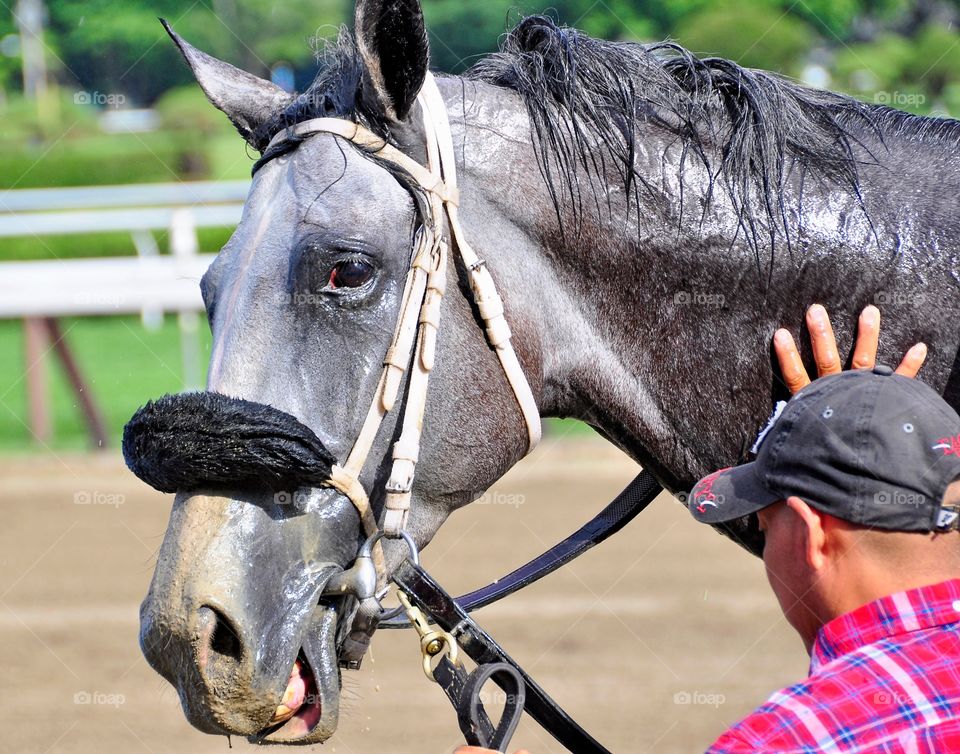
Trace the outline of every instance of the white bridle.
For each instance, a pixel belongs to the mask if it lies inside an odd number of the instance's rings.
[[[511,343],[511,331],[504,315],[504,307],[489,270],[467,242],[458,217],[459,198],[452,136],[445,106],[433,76],[429,72],[417,99],[422,109],[428,159],[426,168],[358,123],[337,118],[317,118],[295,124],[274,136],[266,150],[291,137],[301,139],[321,132],[336,135],[402,170],[425,191],[429,205],[414,245],[394,334],[383,362],[383,369],[368,413],[347,460],[340,466],[334,466],[328,485],[344,493],[356,507],[368,538],[382,531],[387,537],[398,537],[406,529],[410,508],[412,487],[419,454],[429,376],[434,365],[441,301],[445,291],[448,251],[458,253],[469,274],[472,297],[484,322],[488,341],[495,350],[528,429],[528,453],[538,444],[542,434],[538,406]],[[391,474],[385,486],[386,498],[382,527],[378,525],[359,477],[384,418],[396,404],[403,376],[409,365],[411,370],[401,432],[393,446]],[[374,554],[380,585],[385,581],[383,555],[378,542]],[[450,231],[450,243],[444,238],[444,211]]]

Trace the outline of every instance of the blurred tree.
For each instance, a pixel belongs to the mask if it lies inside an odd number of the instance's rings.
[[[826,32],[828,37],[832,36],[838,38],[846,37],[857,15],[863,12],[863,0],[806,0],[797,4],[789,11],[795,11],[795,15],[809,22],[814,28]]]
[[[608,39],[650,40],[656,36],[655,25],[644,12],[644,6],[653,3],[630,0],[607,0],[603,4],[593,0],[487,0],[483,2],[464,2],[460,0],[425,0],[423,6],[431,43],[431,61],[434,68],[449,72],[461,72],[481,56],[498,48],[498,39],[525,15],[543,13],[566,25],[575,27],[596,37]]]
[[[881,87],[887,89],[920,80],[933,97],[947,96],[956,83],[957,60],[950,48],[958,39],[949,26],[960,19],[960,0],[662,0],[422,0],[431,37],[434,68],[460,72],[478,57],[496,48],[501,35],[524,14],[547,12],[560,22],[605,39],[654,41],[671,36],[700,53],[722,54],[749,66],[799,74],[815,48],[818,62],[835,69],[838,85],[865,96]],[[156,21],[156,16],[165,16],[196,46],[264,77],[281,60],[295,69],[301,89],[315,68],[311,40],[332,37],[337,26],[350,20],[354,0],[213,0],[198,2],[184,0],[45,0],[49,13],[47,43],[51,71],[64,83],[103,93],[124,93],[132,103],[151,104],[167,89],[190,82],[190,75]],[[6,89],[19,89],[17,56],[4,56],[0,48],[0,83]],[[0,40],[15,29],[9,11],[0,15]],[[16,47],[15,38],[5,48]]]
[[[740,3],[735,8],[731,3],[716,4],[687,18],[678,24],[675,35],[678,41],[696,53],[704,55],[717,55],[733,59],[746,67],[767,69],[791,75],[798,75],[805,61],[806,54],[813,46],[816,36],[806,23],[781,11],[772,3],[757,0],[750,12],[744,12]]]
[[[16,35],[17,30],[13,20],[12,14],[0,13],[0,96],[11,88],[20,88],[21,84],[19,80],[21,68],[19,39]]]
[[[164,16],[192,43],[258,75],[269,75],[269,67],[281,59],[297,67],[313,67],[312,39],[318,29],[330,36],[337,25],[344,21],[349,0],[287,0],[283,4],[269,0],[214,0],[213,7],[181,0],[155,0],[147,7],[131,0],[86,0],[82,3],[50,0],[51,28],[58,34],[63,46],[64,75],[75,78],[81,87],[102,92],[123,93],[142,104],[151,103],[167,89],[190,81],[189,71],[179,60],[179,55],[158,23],[157,16]]]
[[[950,29],[939,26],[927,26],[920,29],[915,39],[889,33],[879,36],[872,42],[856,44],[843,49],[837,55],[834,65],[837,87],[868,101],[922,113],[935,108],[960,116],[960,35]]]
[[[532,3],[522,1],[518,4],[512,0],[486,0],[482,2],[464,2],[460,0],[428,0],[424,5],[424,14],[430,38],[432,67],[449,72],[461,72],[480,56],[496,48],[498,38],[506,30],[511,10],[530,12]]]
[[[62,46],[63,78],[75,86],[105,94],[123,94],[137,104],[149,104],[168,88],[189,81],[189,72],[179,60],[179,54],[168,40],[157,19],[158,14],[175,20],[182,16],[186,3],[173,0],[158,3],[148,8],[135,3],[110,0],[87,0],[82,3],[50,2],[51,29],[57,32]],[[199,11],[191,13],[191,23],[178,25],[181,31],[188,33],[200,44],[211,41],[210,31],[217,23],[210,12]]]
[[[953,29],[942,26],[929,25],[921,29],[912,46],[912,54],[904,69],[902,83],[910,82],[922,88],[935,99],[941,97],[949,85],[960,83],[960,36]]]
[[[220,53],[244,69],[265,77],[273,65],[282,60],[296,67],[310,66],[313,59],[313,39],[334,37],[338,27],[352,15],[353,0],[246,0],[212,0],[212,9],[218,31],[225,44]]]
[[[872,101],[878,91],[891,91],[897,87],[913,54],[911,42],[903,36],[887,33],[878,37],[872,42],[855,44],[841,48],[837,53],[834,63],[835,85],[845,91]]]
[[[562,23],[575,27],[597,38],[616,40],[652,41],[658,34],[657,29],[658,25],[653,6],[671,5],[670,3],[654,2],[647,0],[607,0],[602,5],[594,0],[557,0],[548,7],[555,10],[557,16]],[[542,1],[537,9],[544,7]]]

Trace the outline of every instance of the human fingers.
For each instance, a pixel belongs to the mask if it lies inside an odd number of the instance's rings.
[[[794,394],[811,382],[804,366],[795,342],[790,332],[785,329],[778,329],[774,335],[774,348],[785,384],[790,393]]]
[[[852,369],[869,369],[875,366],[878,347],[880,328],[880,313],[877,307],[870,305],[865,308],[861,314],[858,322],[857,337],[851,365]]]

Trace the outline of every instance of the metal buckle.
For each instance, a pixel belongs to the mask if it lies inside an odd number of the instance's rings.
[[[377,598],[377,573],[372,555],[375,544],[387,535],[381,529],[365,541],[351,567],[336,574],[330,578],[320,596],[335,596],[352,595],[360,601]],[[398,534],[407,544],[412,562],[419,564],[419,552],[411,536],[404,530]]]
[[[433,673],[432,660],[443,652],[454,666],[459,665],[459,646],[451,634],[440,629],[432,627],[426,617],[420,609],[412,605],[407,595],[401,590],[397,594],[401,607],[406,613],[408,618],[420,637],[420,646],[422,657],[422,665],[424,673],[429,680],[438,682]]]

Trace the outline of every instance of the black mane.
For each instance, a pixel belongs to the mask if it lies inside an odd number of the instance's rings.
[[[541,16],[524,19],[506,38],[502,50],[477,63],[467,76],[517,91],[524,98],[537,140],[554,156],[555,172],[549,161],[542,162],[556,202],[564,194],[582,211],[582,198],[576,178],[577,169],[618,172],[630,197],[642,186],[654,199],[660,195],[637,170],[634,160],[641,129],[648,124],[677,136],[682,146],[681,166],[690,156],[702,162],[712,179],[721,181],[744,222],[750,244],[756,245],[759,227],[766,226],[768,234],[782,224],[781,196],[789,159],[857,192],[857,162],[848,125],[853,119],[872,127],[870,107],[850,98],[802,87],[772,73],[746,69],[724,58],[698,58],[679,45],[667,42],[653,45],[600,41]]]
[[[640,131],[646,124],[675,135],[682,148],[681,168],[689,158],[702,162],[711,177],[711,191],[721,184],[738,213],[747,242],[757,251],[782,229],[790,242],[782,199],[784,184],[794,167],[814,173],[859,197],[858,166],[870,149],[856,149],[865,133],[882,142],[884,133],[960,136],[960,122],[915,116],[834,93],[807,88],[772,73],[748,69],[721,58],[699,58],[675,43],[645,44],[597,40],[540,15],[523,19],[505,38],[500,51],[487,56],[465,73],[467,78],[514,90],[523,98],[529,113],[543,171],[561,224],[572,208],[575,219],[584,216],[584,196],[577,173],[582,169],[595,176],[616,172],[639,211],[641,189],[657,203],[664,198],[637,169],[635,159]],[[362,65],[351,34],[342,31],[336,45],[324,52],[321,71],[308,90],[261,130],[261,148],[283,127],[310,118],[327,116],[353,118],[389,139],[389,128],[361,106]],[[596,184],[588,197],[600,207]]]

